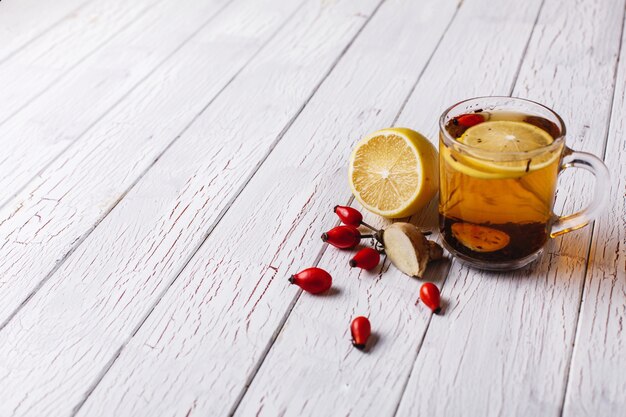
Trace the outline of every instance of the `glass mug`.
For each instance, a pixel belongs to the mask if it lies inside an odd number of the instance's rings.
[[[440,119],[440,177],[439,220],[443,243],[447,250],[462,261],[478,268],[494,270],[507,270],[523,267],[539,257],[547,239],[584,227],[607,205],[609,173],[602,161],[591,154],[573,151],[565,145],[565,125],[560,116],[543,105],[524,99],[508,97],[479,97],[460,102],[445,110]],[[581,168],[592,172],[596,178],[595,194],[588,207],[574,215],[556,216],[553,211],[558,174],[569,167]]]

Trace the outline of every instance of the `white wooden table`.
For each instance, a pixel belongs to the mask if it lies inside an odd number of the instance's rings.
[[[623,40],[625,0],[303,0],[55,0],[3,0],[0,7],[0,416],[277,416],[626,416],[626,174],[626,44]],[[476,95],[510,95],[532,98],[553,108],[567,120],[569,146],[603,156],[613,175],[610,207],[594,225],[552,241],[541,261],[513,273],[483,273],[450,261],[434,264],[424,277],[442,287],[446,314],[436,317],[416,301],[420,284],[385,264],[373,273],[362,273],[347,266],[350,253],[327,248],[318,236],[337,222],[331,207],[352,202],[346,178],[347,157],[356,140],[377,128],[403,124],[436,139],[436,118],[448,104]],[[291,273],[316,264],[333,273],[335,290],[321,297],[304,294],[285,280]],[[565,173],[560,180],[557,209],[569,213],[583,205],[594,183],[580,173]],[[376,338],[367,354],[351,348],[348,323],[357,315],[369,315]],[[434,203],[411,221],[436,231]],[[369,215],[367,221],[382,226],[383,220]]]

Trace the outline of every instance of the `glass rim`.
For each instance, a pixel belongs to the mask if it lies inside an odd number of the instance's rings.
[[[442,114],[439,119],[439,129],[445,144],[452,145],[456,148],[471,153],[480,152],[480,154],[489,157],[500,157],[494,159],[500,159],[504,156],[515,157],[514,160],[523,159],[528,159],[529,156],[534,156],[550,152],[564,144],[564,140],[566,133],[566,127],[564,122],[560,115],[550,108],[542,104],[535,101],[518,97],[508,96],[480,96],[462,100],[448,107]],[[558,120],[560,135],[554,139],[554,141],[548,145],[529,151],[513,151],[507,152],[491,151],[482,149],[462,143],[458,141],[450,135],[445,127],[447,117],[451,111],[465,103],[477,100],[488,100],[491,99],[505,99],[524,102],[540,107],[546,110]]]

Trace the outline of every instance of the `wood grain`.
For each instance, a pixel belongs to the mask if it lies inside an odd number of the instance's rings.
[[[0,410],[13,415],[42,414],[69,415],[79,407],[164,291],[208,233],[228,205],[244,185],[331,68],[376,7],[377,1],[359,2],[308,3],[295,13],[299,5],[290,1],[279,2],[239,1],[218,22],[202,33],[173,60],[172,66],[164,65],[142,92],[148,99],[127,100],[129,104],[115,112],[117,118],[105,121],[103,131],[93,137],[93,144],[79,149],[81,156],[67,154],[57,170],[49,170],[50,177],[67,178],[69,173],[81,172],[83,178],[73,185],[71,179],[62,182],[61,206],[80,209],[69,229],[90,224],[112,204],[108,200],[123,197],[123,185],[134,178],[127,162],[155,158],[156,137],[172,138],[182,130],[175,125],[188,114],[199,114],[190,107],[221,85],[224,75],[258,49],[260,40],[270,39],[260,52],[205,110],[105,220],[1,332],[3,364],[0,393],[19,385],[21,392],[0,403]],[[51,207],[50,219],[67,219],[61,208]],[[73,242],[70,234],[63,233],[58,246],[68,248]],[[158,130],[150,142],[148,127]],[[129,130],[111,131],[112,125]],[[61,192],[47,187],[49,192]]]
[[[94,25],[91,21],[98,10],[92,10],[58,36],[44,38],[4,65],[0,65],[1,78],[13,80],[1,93],[0,107],[6,104],[6,109],[18,108],[24,97],[30,97],[57,77],[63,78],[0,127],[0,147],[4,150],[0,160],[0,206],[7,203],[15,207],[19,200],[11,201],[34,177],[71,145],[80,142],[83,135],[129,93],[224,7],[226,0],[189,2],[184,5],[169,1],[161,2],[149,9],[150,2],[123,2],[135,5],[130,9],[114,2],[98,2],[100,10]],[[128,18],[137,18],[133,23],[68,73],[69,66],[77,62],[87,50],[85,45],[93,47],[110,32],[115,33]],[[72,47],[72,42],[81,42],[81,47],[68,54],[66,49]],[[92,28],[81,31],[81,24]],[[34,76],[29,68],[42,74]],[[144,15],[136,16],[148,8]],[[73,41],[60,41],[59,37]],[[44,54],[40,49],[50,50]]]
[[[0,66],[0,77],[3,81],[3,86],[0,92],[0,123],[5,121],[86,57],[91,54],[121,30],[134,21],[158,0],[129,2],[117,0],[89,2],[74,12],[71,18],[65,19],[52,27],[44,36],[35,39],[3,62]]]
[[[590,235],[590,227],[551,241],[541,260],[527,269],[511,273],[489,273],[466,268],[455,262],[443,287],[443,295],[448,302],[447,315],[431,322],[398,412],[398,416],[437,415],[525,416],[529,415],[560,416],[574,338]],[[551,106],[564,117],[568,127],[567,143],[573,148],[601,154],[607,130],[623,14],[623,2],[615,3],[615,9],[590,0],[572,9],[567,2],[545,2],[514,90],[514,95],[524,96]],[[559,206],[567,212],[582,204],[588,192],[578,174],[562,178],[559,184]]]
[[[58,0],[54,2],[42,2],[38,0],[21,0],[17,1],[5,1],[0,4],[0,40],[0,64],[29,43],[44,35],[57,25],[73,17],[76,11],[87,4],[90,0]]]
[[[286,276],[312,259],[322,246],[319,237],[321,228],[335,217],[330,208],[339,190],[345,189],[344,161],[353,140],[380,123],[389,123],[404,102],[405,94],[415,82],[456,8],[455,2],[448,2],[443,10],[441,2],[416,4],[408,1],[393,1],[384,3],[240,195],[217,225],[202,247],[151,314],[89,399],[79,415],[107,415],[111,409],[120,414],[151,415],[173,412],[212,415],[229,414],[265,353],[299,291],[286,283]],[[403,16],[411,23],[388,26],[389,18]],[[391,38],[397,47],[392,50],[386,46]],[[200,172],[199,179],[213,176]],[[415,51],[415,41],[423,46]],[[429,21],[428,29],[419,23]]]
[[[424,333],[431,318],[430,312],[420,304],[416,305],[421,281],[409,278],[388,265],[374,274],[348,269],[347,264],[350,254],[330,248],[324,254],[318,265],[329,270],[336,279],[339,294],[321,299],[304,294],[298,301],[238,410],[238,415],[366,415],[376,416],[393,415],[400,401]],[[480,94],[508,94],[518,66],[501,64],[505,61],[520,62],[539,10],[541,1],[512,4],[495,9],[490,1],[465,1],[416,87],[397,121],[398,125],[416,128],[433,139],[437,137],[436,121],[441,111],[456,100]],[[357,315],[369,315],[376,338],[366,355],[350,346],[349,322]],[[443,261],[430,267],[424,279],[441,285],[450,263]],[[436,217],[433,204],[430,211],[415,219],[418,224],[436,230]],[[343,184],[327,196],[326,207],[337,203],[336,194],[344,192],[343,201],[348,201],[347,185]],[[305,259],[295,263],[299,266],[308,266]],[[467,31],[472,27],[481,27],[480,31]],[[287,242],[298,245],[297,237]],[[446,320],[445,315],[432,320]],[[346,165],[343,158],[339,166]],[[316,200],[324,197],[315,195]]]
[[[622,328],[626,311],[625,127],[626,85],[624,26],[626,0],[543,0],[492,2],[485,0],[304,0],[300,3],[286,0],[139,0],[128,2],[4,0],[0,4],[0,107],[9,117],[0,127],[0,208],[0,250],[0,416],[221,415],[464,415],[626,416],[626,337]],[[525,270],[500,275],[468,269],[448,260],[432,264],[424,278],[443,287],[444,316],[433,316],[416,300],[421,281],[408,279],[386,262],[371,274],[347,268],[352,252],[325,247],[318,235],[338,222],[331,206],[351,202],[344,170],[353,142],[370,131],[392,124],[410,126],[435,139],[437,116],[451,103],[470,96],[510,93],[543,102],[566,118],[569,146],[605,156],[613,175],[611,208],[592,226],[550,242],[543,259]],[[568,213],[583,207],[594,186],[590,176],[571,169],[561,175],[555,211]],[[285,281],[290,274],[316,264],[333,273],[334,289],[321,297],[303,293]],[[350,346],[349,321],[359,314],[369,315],[375,333],[365,354]],[[437,209],[434,202],[412,222],[436,231]],[[367,213],[367,223],[382,225],[387,222]]]
[[[0,215],[0,233],[5,239],[0,248],[0,272],[2,287],[0,293],[0,322],[5,322],[13,313],[63,261],[94,227],[120,200],[134,183],[240,71],[257,53],[298,6],[269,0],[253,7],[249,0],[235,3],[226,9],[218,22],[205,28],[166,62],[112,111],[84,135],[80,146],[72,147],[40,175],[18,198],[16,203],[4,209]]]
[[[622,46],[607,147],[605,151],[605,161],[612,176],[610,194],[611,198],[608,209],[595,223],[590,257],[588,262],[582,303],[565,401],[563,416],[597,416],[618,417],[626,414],[626,332],[624,328],[626,320],[626,164],[626,123],[623,117],[626,111],[626,61],[626,43],[622,34]]]

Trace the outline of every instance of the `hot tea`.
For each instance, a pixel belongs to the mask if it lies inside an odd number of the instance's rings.
[[[538,258],[548,239],[583,227],[595,218],[607,203],[609,186],[609,173],[602,161],[593,155],[568,148],[565,143],[565,125],[561,117],[549,108],[533,101],[512,97],[495,96],[474,98],[458,102],[443,112],[439,120],[440,134],[439,158],[440,190],[439,213],[443,245],[454,255],[467,264],[484,269],[505,270],[523,267]],[[570,168],[580,168],[592,173],[596,179],[593,195],[587,207],[576,213],[558,217],[553,212],[558,173]]]
[[[445,125],[445,131],[457,142],[452,144],[444,142],[443,131],[440,140],[440,228],[446,244],[458,255],[481,261],[496,263],[521,260],[534,254],[542,248],[550,235],[553,202],[559,169],[562,147],[549,147],[561,134],[559,127],[550,120],[535,115],[504,111],[487,111],[477,110],[452,118]]]

